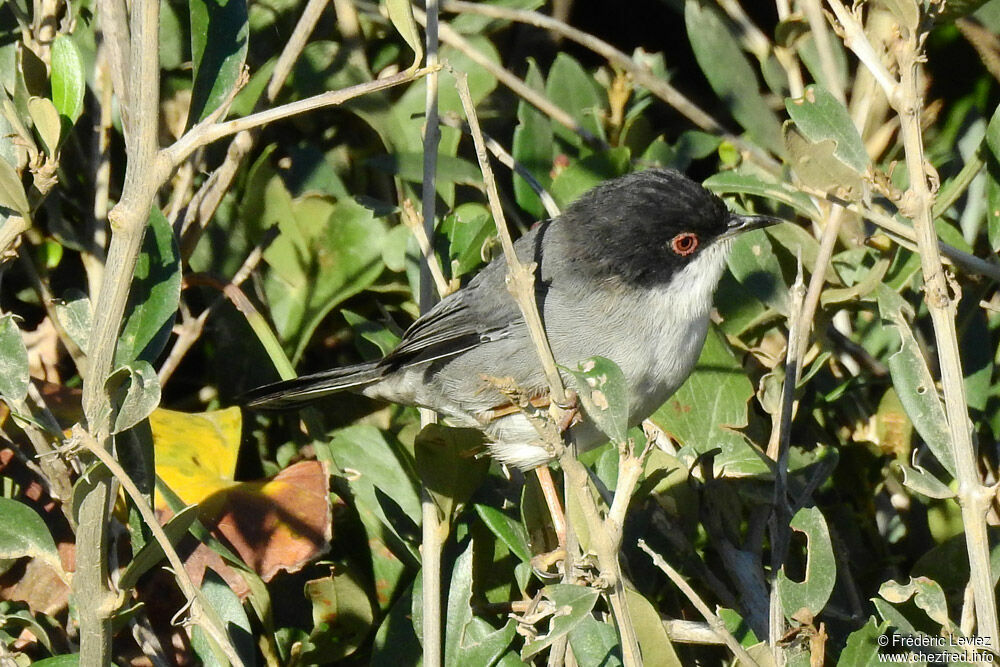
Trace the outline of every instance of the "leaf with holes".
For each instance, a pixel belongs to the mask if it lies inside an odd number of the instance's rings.
[[[791,118],[804,136],[811,142],[831,140],[836,144],[832,154],[858,174],[864,174],[867,170],[870,160],[863,141],[846,107],[821,85],[811,85],[806,88],[802,97],[785,99],[785,106]]]
[[[946,598],[941,586],[935,581],[926,577],[911,577],[905,585],[891,580],[883,583],[879,589],[879,595],[889,602],[895,604],[900,604],[912,598],[917,607],[925,611],[930,619],[941,625],[943,630],[947,632],[952,632],[952,623],[949,617]]]
[[[808,623],[823,610],[832,593],[836,579],[836,563],[828,526],[820,510],[814,507],[800,509],[793,518],[790,525],[793,530],[803,533],[807,536],[807,561],[805,577],[802,582],[795,582],[788,578],[783,570],[778,573],[777,585],[786,617]]]
[[[900,400],[907,414],[921,437],[944,468],[954,477],[955,469],[953,454],[950,447],[951,438],[945,411],[929,369],[915,337],[903,313],[909,306],[898,294],[885,285],[880,285],[877,294],[880,315],[897,332],[900,342],[899,350],[888,358],[890,374]]]
[[[564,368],[573,378],[575,387],[587,417],[593,420],[596,426],[615,443],[624,443],[627,438],[629,411],[627,383],[621,369],[611,360],[603,357],[595,356],[579,363],[576,370]]]

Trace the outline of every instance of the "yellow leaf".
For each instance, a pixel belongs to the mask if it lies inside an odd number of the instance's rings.
[[[238,406],[222,410],[199,413],[184,413],[158,408],[148,417],[154,443],[157,475],[187,504],[196,504],[211,494],[235,485],[234,476],[241,436],[242,416]],[[155,502],[157,510],[168,509],[165,501],[158,492]]]

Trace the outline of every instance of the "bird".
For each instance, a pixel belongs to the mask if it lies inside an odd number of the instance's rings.
[[[718,196],[676,170],[652,167],[597,184],[554,218],[537,223],[513,244],[519,261],[536,263],[535,286],[538,309],[556,363],[570,369],[592,357],[607,357],[621,369],[627,388],[629,426],[637,425],[667,401],[693,371],[708,331],[714,293],[723,273],[732,242],[739,234],[780,222],[776,217],[733,213]],[[526,415],[498,388],[495,378],[503,378],[531,398],[543,401],[549,395],[546,379],[522,315],[505,282],[507,267],[503,257],[496,257],[466,285],[441,300],[406,329],[399,344],[381,359],[327,370],[250,390],[242,399],[249,408],[292,409],[334,392],[349,391],[399,404],[433,409],[453,425],[477,428],[487,435],[489,454],[502,463],[528,471],[548,464],[553,456]],[[582,452],[609,440],[589,419],[571,425],[563,435]]]

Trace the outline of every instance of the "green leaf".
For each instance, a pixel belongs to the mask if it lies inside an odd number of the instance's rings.
[[[410,69],[414,69],[419,66],[424,54],[423,43],[412,12],[412,8],[409,0],[384,0],[384,5],[391,21],[396,29],[406,42],[414,53],[414,59]]]
[[[548,634],[526,641],[521,653],[521,658],[526,661],[546,648],[559,638],[563,637],[586,618],[590,618],[590,614],[599,596],[599,592],[592,588],[568,584],[551,584],[543,588],[543,594],[556,605],[556,610],[550,621]]]
[[[664,627],[662,620],[658,611],[649,601],[638,592],[630,588],[626,588],[625,593],[630,616],[641,650],[643,661],[643,667],[681,667],[682,663],[677,655]]]
[[[731,114],[757,143],[776,154],[783,152],[780,121],[761,93],[756,72],[739,46],[739,41],[730,31],[726,22],[715,8],[698,0],[685,0],[684,11],[687,34],[699,66],[717,95],[727,106]]]
[[[518,101],[517,114],[518,123],[514,130],[511,149],[514,159],[527,169],[543,187],[548,188],[551,184],[551,171],[554,157],[553,152],[554,135],[551,122],[548,117],[522,99]],[[513,179],[515,199],[518,205],[536,219],[543,219],[548,217],[539,197],[522,177],[515,174]],[[544,92],[545,87],[543,78],[534,59],[529,58],[525,85],[539,92]]]
[[[748,292],[765,304],[773,308],[784,315],[788,315],[788,290],[779,260],[775,254],[771,240],[764,230],[756,230],[740,235],[733,243],[727,262],[732,274]]]
[[[50,100],[40,97],[31,97],[28,102],[29,113],[35,129],[39,136],[48,156],[55,156],[58,149],[62,127],[58,111]]]
[[[376,359],[385,356],[397,346],[400,340],[400,336],[380,322],[372,321],[357,313],[346,309],[341,309],[341,314],[355,333],[361,339],[355,341],[366,359]],[[368,347],[364,347],[364,343],[368,343]]]
[[[414,630],[419,629],[419,618],[410,618],[413,605],[412,590],[407,590],[392,606],[379,627],[374,640],[370,662],[370,667],[398,667],[402,665],[418,665],[421,657],[421,647]]]
[[[57,319],[71,339],[83,350],[89,350],[89,338],[92,327],[92,309],[89,297],[79,290],[75,289],[69,289],[63,299],[54,301],[54,307]]]
[[[551,187],[551,193],[559,207],[563,209],[593,187],[603,181],[623,175],[629,169],[630,157],[629,150],[625,147],[616,147],[607,151],[591,154],[563,169],[553,181]]]
[[[391,154],[373,156],[368,160],[368,164],[387,173],[392,174],[412,183],[423,183],[423,154],[416,152],[398,152]],[[444,183],[474,186],[480,186],[482,182],[482,175],[477,165],[465,159],[449,155],[438,155],[436,178]]]
[[[515,634],[516,626],[512,618],[503,627],[497,630],[481,619],[474,616],[471,604],[473,591],[473,555],[474,545],[471,541],[465,551],[455,560],[448,595],[447,618],[445,632],[445,667],[463,667],[467,665],[492,665],[508,647]]]
[[[598,138],[605,139],[603,124],[600,119],[607,106],[607,100],[604,91],[575,59],[564,52],[559,52],[549,71],[545,89],[546,95],[551,101],[568,113],[585,129]],[[571,146],[580,147],[584,144],[581,137],[561,124],[553,123],[552,127],[556,136]]]
[[[507,546],[522,562],[530,563],[532,555],[527,533],[522,524],[495,508],[477,503],[473,506],[486,527]]]
[[[916,606],[925,611],[930,619],[941,625],[944,632],[952,632],[953,625],[949,617],[945,595],[940,585],[936,582],[926,577],[911,577],[905,585],[891,580],[883,583],[879,589],[879,595],[889,602],[895,604],[899,604],[907,601],[912,597]]]
[[[134,426],[149,416],[160,402],[160,385],[156,372],[148,362],[140,360],[117,368],[107,379],[105,388],[111,399],[111,415],[112,433],[119,433]]]
[[[848,636],[846,644],[839,658],[839,664],[848,665],[867,665],[876,664],[881,649],[878,643],[878,638],[887,634],[889,626],[888,622],[877,622],[874,616],[870,616],[868,622],[861,628],[853,632]]]
[[[923,440],[944,468],[954,477],[955,469],[953,454],[950,446],[951,438],[945,411],[932,376],[914,335],[903,313],[908,306],[899,295],[884,285],[878,289],[878,303],[881,317],[893,325],[900,339],[900,350],[888,357],[888,365],[894,386],[906,412]]]
[[[312,607],[313,628],[303,648],[301,664],[328,664],[346,657],[355,652],[368,634],[374,621],[374,609],[368,593],[360,581],[358,570],[350,568],[338,568],[330,576],[306,581],[305,594]]]
[[[9,209],[19,214],[26,219],[30,219],[30,210],[25,191],[21,180],[13,166],[6,159],[0,159],[0,207]],[[5,219],[4,225],[10,225],[10,221]]]
[[[708,334],[695,370],[673,396],[650,417],[653,422],[697,454],[702,454],[717,448],[721,450],[715,457],[715,468],[718,476],[726,475],[735,476],[768,474],[769,468],[741,434],[733,429],[744,428],[748,423],[748,401],[754,396],[754,387],[720,333],[712,327]]]
[[[22,401],[27,395],[29,379],[29,368],[27,352],[19,329],[12,314],[0,315],[0,396],[16,401]]]
[[[43,519],[27,505],[8,498],[0,497],[0,559],[13,560],[25,557],[36,558],[53,568],[64,581],[68,580],[64,571],[53,539]]]
[[[834,141],[836,147],[833,152],[840,160],[859,174],[866,173],[870,160],[864,143],[845,106],[823,87],[818,85],[811,85],[806,88],[803,96],[799,98],[787,98],[784,103],[789,115],[803,135],[811,142]]]
[[[706,188],[717,194],[747,194],[764,197],[792,207],[797,212],[805,217],[815,219],[819,217],[819,213],[809,196],[793,188],[786,183],[775,180],[770,175],[755,172],[742,167],[735,170],[727,171],[713,175],[702,183]]]
[[[485,478],[489,467],[489,460],[483,457],[475,458],[475,454],[484,446],[484,436],[480,430],[468,428],[455,428],[433,423],[424,427],[416,437],[414,444],[416,469],[424,486],[437,506],[446,525],[450,523],[456,511],[466,503]]]
[[[1000,251],[1000,184],[991,170],[988,176],[987,187],[987,194],[988,204],[986,213],[987,229],[987,233],[990,249],[995,253]]]
[[[778,574],[777,584],[785,614],[789,618],[795,618],[804,622],[817,616],[824,608],[833,590],[836,580],[836,563],[828,526],[820,510],[814,506],[798,510],[790,523],[791,529],[805,534],[807,538],[807,562],[804,582],[795,582],[789,579],[783,569]]]
[[[338,304],[369,286],[383,271],[382,250],[385,234],[385,222],[372,216],[371,211],[348,199],[334,203],[327,198],[309,195],[293,201],[277,176],[268,185],[263,223],[278,223],[280,234],[264,253],[264,258],[272,270],[266,278],[264,285],[277,331],[282,340],[294,345],[293,362],[301,356],[314,330],[325,316]]]
[[[459,277],[468,273],[482,264],[482,247],[486,240],[496,234],[496,227],[488,210],[484,205],[474,202],[462,203],[444,218],[440,230],[449,240],[448,254],[452,263],[452,277]]]
[[[53,42],[51,57],[51,78],[52,102],[60,115],[68,119],[70,124],[74,124],[82,113],[86,86],[86,76],[80,51],[71,37],[60,33]]]
[[[408,461],[398,447],[393,447],[379,430],[369,425],[356,425],[337,431],[328,447],[341,469],[353,471],[349,481],[357,502],[371,512],[391,534],[405,543],[400,533],[401,528],[390,519],[378,497],[380,493],[391,498],[406,517],[415,525],[420,524],[421,510],[416,474],[412,467],[412,461]]]
[[[36,667],[78,667],[79,663],[79,654],[67,654],[48,658],[47,658],[31,663]]]
[[[136,360],[154,362],[168,341],[178,307],[181,289],[181,264],[180,253],[170,224],[159,209],[154,207],[151,211],[140,255],[136,266],[125,317],[125,323],[118,342],[115,354],[115,364],[121,366]]]
[[[985,138],[987,144],[993,155],[1000,162],[1000,104],[995,109],[987,127]]]
[[[249,620],[239,598],[213,569],[206,568],[201,590],[209,604],[224,624],[224,628],[232,644],[247,667],[251,667],[256,664],[254,642]],[[226,667],[229,663],[215,644],[197,623],[192,630],[191,640],[192,646],[205,667]]]
[[[862,191],[862,177],[853,169],[836,156],[837,144],[831,139],[812,141],[805,137],[795,125],[788,121],[783,127],[783,138],[788,159],[800,181],[807,186],[826,192],[834,192],[845,197],[854,198]]]
[[[899,464],[900,469],[903,474],[903,484],[910,489],[929,498],[940,499],[949,499],[956,496],[956,492],[928,471],[920,466]]]
[[[574,656],[581,667],[621,667],[623,663],[620,644],[617,631],[612,624],[599,621],[591,616],[587,616],[578,623],[569,633],[569,640]]]
[[[193,67],[192,95],[187,124],[189,128],[207,117],[228,99],[242,76],[248,48],[249,27],[246,0],[192,0],[190,4],[191,48]]]
[[[565,368],[575,381],[575,388],[588,418],[592,419],[596,426],[614,442],[623,444],[627,439],[629,409],[627,384],[621,369],[611,360],[603,357],[595,356],[580,362],[576,370]]]

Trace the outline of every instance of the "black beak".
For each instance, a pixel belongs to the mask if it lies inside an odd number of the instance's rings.
[[[779,218],[770,216],[752,215],[744,215],[731,213],[727,227],[727,231],[723,234],[723,238],[732,238],[742,233],[780,223],[785,221]]]

